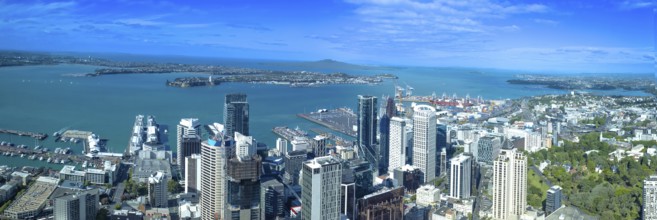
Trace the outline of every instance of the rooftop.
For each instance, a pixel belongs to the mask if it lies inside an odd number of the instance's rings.
[[[9,206],[6,212],[11,213],[20,213],[30,211],[38,210],[42,208],[49,197],[53,191],[57,188],[57,184],[60,180],[56,178],[46,177],[39,177],[35,183],[31,185],[25,194],[24,194]]]

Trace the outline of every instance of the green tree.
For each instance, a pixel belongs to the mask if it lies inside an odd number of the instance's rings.
[[[169,192],[173,194],[178,193],[181,191],[182,191],[182,187],[179,183],[179,182],[172,179],[170,179],[167,184],[168,190]]]
[[[103,208],[102,208],[100,209],[99,209],[96,216],[96,220],[108,220],[109,218],[109,211],[107,209]]]

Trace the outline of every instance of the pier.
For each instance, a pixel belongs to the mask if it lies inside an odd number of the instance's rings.
[[[107,160],[118,161],[121,157],[116,157],[108,156],[101,158],[96,157],[92,158],[88,157],[84,155],[55,153],[50,151],[44,151],[40,149],[35,150],[29,147],[25,148],[15,147],[10,146],[0,145],[0,159],[2,155],[3,156],[24,157],[25,160],[41,160],[45,161],[49,159],[51,160],[53,164],[80,164],[86,161],[93,166],[101,166],[103,160]],[[64,159],[64,163],[60,162]],[[76,151],[72,149],[74,152]]]
[[[312,112],[308,114],[297,114],[297,116],[308,120],[326,127],[332,130],[345,134],[349,136],[356,137],[357,133],[352,129],[357,123],[357,116],[351,110],[344,108],[337,108],[339,109],[325,110],[316,112]]]
[[[29,136],[38,140],[43,140],[47,138],[49,136],[46,134],[42,133],[30,132],[14,130],[4,129],[0,129],[0,133],[11,134],[21,136]]]

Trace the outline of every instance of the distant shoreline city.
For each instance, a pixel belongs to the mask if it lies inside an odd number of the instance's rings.
[[[321,219],[373,219],[385,216],[390,219],[559,219],[565,218],[588,219],[607,216],[634,219],[656,212],[657,202],[639,199],[657,197],[657,154],[657,102],[654,96],[591,95],[583,90],[616,90],[654,92],[654,83],[641,78],[621,78],[541,75],[519,75],[503,83],[544,86],[570,92],[559,95],[537,95],[515,99],[485,99],[480,97],[439,95],[417,96],[410,85],[402,86],[395,74],[357,76],[344,73],[329,74],[310,72],[262,70],[211,65],[151,64],[58,56],[8,53],[0,55],[0,66],[79,64],[111,67],[80,76],[96,76],[144,73],[204,73],[209,77],[185,77],[166,82],[166,86],[181,87],[209,86],[232,82],[285,85],[295,87],[329,86],[335,84],[378,84],[387,79],[394,80],[394,95],[375,96],[365,91],[351,98],[356,108],[321,108],[292,115],[323,127],[307,130],[287,127],[288,121],[276,121],[277,126],[264,128],[277,136],[275,143],[259,142],[255,130],[264,126],[254,122],[255,112],[290,103],[259,103],[237,87],[210,102],[221,102],[222,122],[201,123],[197,115],[181,111],[170,113],[180,121],[174,126],[168,126],[151,115],[136,115],[124,140],[112,140],[127,145],[124,151],[119,153],[107,149],[107,140],[92,132],[63,128],[49,136],[74,148],[57,148],[53,151],[38,145],[51,134],[19,130],[9,127],[0,129],[3,135],[35,139],[35,147],[3,140],[0,146],[1,157],[61,164],[61,170],[6,165],[0,166],[0,196],[2,217],[12,219]],[[333,100],[328,96],[318,95],[322,106],[330,106]],[[310,90],[290,89],[294,93]],[[601,200],[612,196],[618,200]],[[82,146],[82,154],[74,150]]]

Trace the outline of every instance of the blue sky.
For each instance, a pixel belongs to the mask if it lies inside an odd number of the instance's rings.
[[[240,0],[216,1],[160,1],[138,0],[4,1],[0,0],[0,49],[53,51],[102,52],[291,60],[315,60],[327,58],[360,64],[476,67],[565,72],[653,72],[654,37],[655,25],[653,15],[654,2],[650,0],[571,0],[553,1],[482,0],[392,0],[262,1]]]

